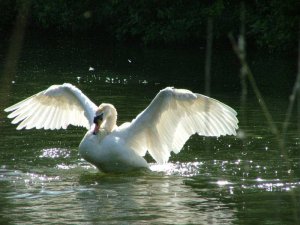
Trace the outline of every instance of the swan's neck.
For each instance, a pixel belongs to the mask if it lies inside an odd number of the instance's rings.
[[[110,115],[105,118],[103,122],[101,127],[106,130],[106,131],[110,133],[111,132],[118,126],[116,125],[117,119],[117,113],[115,109],[111,111]]]

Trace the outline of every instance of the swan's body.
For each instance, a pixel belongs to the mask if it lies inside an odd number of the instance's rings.
[[[79,146],[79,150],[82,157],[89,162],[95,165],[99,170],[108,172],[111,171],[118,172],[127,171],[131,170],[135,168],[148,168],[148,165],[145,159],[137,154],[134,150],[126,146],[125,140],[119,137],[123,137],[124,130],[118,128],[108,135],[104,130],[100,131],[96,137],[91,131],[87,132],[85,136],[82,140]]]
[[[235,111],[228,106],[214,99],[182,89],[166,88],[160,91],[147,108],[142,112],[130,123],[125,123],[118,127],[116,124],[117,120],[117,111],[113,105],[104,103],[98,107],[93,103],[77,88],[70,84],[55,85],[4,110],[13,112],[7,116],[14,119],[12,123],[20,123],[17,128],[57,129],[66,129],[68,125],[82,126],[89,129],[79,145],[80,154],[83,158],[105,172],[126,171],[138,168],[148,168],[148,164],[143,157],[147,151],[159,163],[167,162],[172,151],[178,153],[191,135],[195,133],[206,136],[235,135],[238,124]]]

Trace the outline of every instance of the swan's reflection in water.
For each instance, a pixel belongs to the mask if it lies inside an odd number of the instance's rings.
[[[104,224],[108,223],[148,224],[219,224],[230,223],[234,218],[234,209],[221,202],[216,198],[211,198],[197,194],[191,186],[185,184],[185,177],[173,175],[165,175],[171,172],[162,170],[168,168],[174,169],[178,165],[170,164],[164,165],[160,172],[149,172],[142,174],[127,174],[113,175],[85,174],[80,177],[80,187],[78,187],[78,192],[77,197],[80,201],[81,207],[87,220],[93,220]],[[159,167],[158,165],[150,165],[152,166]]]
[[[57,165],[52,171],[47,167],[30,173],[2,168],[0,172],[0,179],[1,191],[0,199],[5,200],[5,205],[0,210],[0,215],[4,215],[5,220],[17,224],[43,224],[51,221],[58,224],[76,224],[81,223],[88,224],[92,223],[101,224],[220,224],[229,223],[234,220],[235,214],[234,210],[218,198],[202,194],[212,189],[212,184],[207,181],[202,182],[203,186],[195,189],[187,179],[194,179],[179,173],[185,173],[197,165],[189,163],[183,164],[178,163],[161,166],[154,164],[150,165],[158,171],[142,171],[129,174],[101,174],[93,167],[83,161],[79,161],[77,164],[65,165]]]
[[[7,166],[0,166],[0,220],[14,224],[42,224],[52,222],[58,224],[158,224],[230,224],[235,223],[241,219],[247,224],[246,218],[253,216],[258,220],[264,219],[259,212],[268,213],[270,208],[276,208],[280,202],[290,202],[290,192],[299,190],[299,180],[290,181],[282,179],[255,179],[249,178],[241,180],[241,177],[227,176],[224,171],[232,173],[237,169],[235,161],[226,162],[222,161],[183,162],[171,163],[163,165],[151,164],[151,169],[156,171],[141,171],[133,173],[119,174],[103,174],[82,159],[69,164],[60,163],[52,167],[43,164],[45,159],[54,157],[58,162],[63,156],[71,157],[73,151],[55,150],[43,151],[43,157],[38,157],[41,164],[37,167],[30,167],[30,169],[14,170]],[[282,221],[277,218],[290,218],[290,208],[283,207],[279,208],[284,212],[275,217],[273,221]],[[214,168],[214,164],[225,167],[220,177]],[[241,165],[247,162],[240,161],[241,170],[245,167]],[[273,218],[269,213],[267,220]]]

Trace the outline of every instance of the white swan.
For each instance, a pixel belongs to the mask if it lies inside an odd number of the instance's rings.
[[[126,171],[138,168],[149,168],[144,157],[147,150],[157,163],[164,163],[168,161],[171,152],[179,153],[184,144],[193,133],[205,136],[235,135],[238,125],[237,113],[230,107],[214,99],[182,89],[176,89],[168,87],[160,91],[145,110],[138,115],[135,119],[120,126],[116,126],[117,112],[113,105],[104,103],[98,107],[75,86],[67,83],[60,85],[54,85],[4,110],[11,113],[7,116],[13,119],[12,124],[20,123],[16,129],[29,129],[33,128],[42,129],[66,129],[68,125],[87,127],[88,131],[79,145],[79,152],[84,159],[93,164],[100,170],[107,172],[115,172]]]

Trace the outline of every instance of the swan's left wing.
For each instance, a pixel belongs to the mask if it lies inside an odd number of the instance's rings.
[[[170,156],[171,151],[178,153],[192,134],[198,133],[199,135],[210,136],[235,135],[238,125],[237,113],[230,107],[214,99],[182,89],[166,88],[161,90],[145,110],[137,116],[127,128],[124,134],[125,143],[134,150],[139,155],[144,156],[148,149],[150,154],[157,162],[162,163],[167,162]]]
[[[68,125],[81,126],[85,127],[89,130],[93,123],[93,117],[97,107],[94,103],[77,88],[70,84],[66,83],[61,85],[52,85],[47,89],[36,94],[12,106],[5,109],[6,112],[11,112],[8,116],[8,118],[14,118],[12,122],[13,124],[20,123],[17,128],[18,129],[26,128],[27,129],[35,128],[40,129],[42,128],[47,129],[66,129]]]

